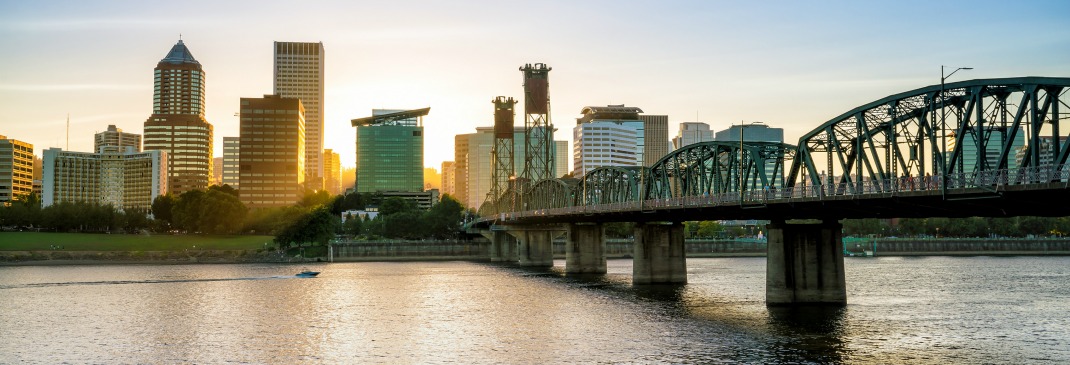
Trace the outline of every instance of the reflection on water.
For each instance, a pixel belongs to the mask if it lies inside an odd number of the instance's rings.
[[[764,306],[765,260],[760,258],[689,259],[689,284],[631,286],[631,260],[610,260],[606,275],[565,275],[562,261],[550,269],[528,269],[499,264],[459,262],[360,263],[323,264],[311,269],[324,272],[315,279],[293,278],[294,267],[282,265],[209,265],[34,267],[0,267],[0,363],[414,363],[741,363],[1070,363],[1070,303],[1070,258],[961,258],[847,259],[848,307],[768,307]]]

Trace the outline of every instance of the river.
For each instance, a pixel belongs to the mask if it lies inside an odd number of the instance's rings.
[[[767,308],[764,303],[765,258],[689,258],[686,286],[631,286],[631,260],[610,260],[608,275],[589,277],[564,276],[562,260],[551,270],[531,270],[505,265],[469,262],[380,262],[318,264],[309,268],[324,271],[319,278],[303,279],[292,277],[301,267],[274,264],[35,266],[0,266],[0,363],[339,363],[428,364],[689,363],[1070,363],[1070,257],[904,257],[846,258],[848,305],[842,308]]]

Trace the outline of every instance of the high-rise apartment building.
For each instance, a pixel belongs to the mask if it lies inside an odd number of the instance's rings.
[[[644,137],[643,154],[643,166],[648,167],[652,166],[663,157],[669,153],[668,122],[668,115],[639,115],[639,119],[642,120],[644,125],[643,130]]]
[[[94,137],[94,152],[101,152],[102,147],[111,152],[117,152],[126,151],[126,147],[133,147],[135,152],[141,152],[142,135],[130,133],[125,133],[114,125],[109,125],[106,131],[102,132],[96,133]]]
[[[95,153],[64,151],[58,148],[51,148],[43,151],[42,206],[48,206],[63,202],[86,202],[104,205],[110,205],[128,212],[133,211],[147,212],[151,210],[152,201],[158,196],[167,193],[166,163],[167,157],[166,152],[155,150],[140,152],[136,151],[133,146],[127,146],[124,151],[109,151],[107,147],[101,152]]]
[[[324,175],[324,189],[333,195],[341,194],[342,192],[340,155],[331,149],[325,149],[323,153]]]
[[[422,118],[429,112],[429,108],[412,110],[397,110],[375,109],[371,117],[353,119],[352,124],[356,130],[356,192],[424,192],[423,169],[423,150],[424,142]]]
[[[680,124],[677,136],[673,138],[673,149],[679,149],[685,146],[696,143],[712,141],[713,139],[713,133],[708,124],[699,122],[684,122]]]
[[[33,192],[34,164],[33,145],[28,143],[13,139],[0,135],[0,204],[5,204],[22,196],[26,196]]]
[[[194,189],[206,189],[211,179],[213,159],[213,126],[204,119],[205,106],[205,74],[200,63],[194,58],[181,39],[157,65],[154,71],[154,90],[153,113],[144,124],[144,151],[157,150],[167,152],[167,185],[171,193],[178,195]]]
[[[573,131],[574,137],[573,156],[575,173],[579,178],[595,168],[610,166],[642,166],[646,162],[645,155],[646,148],[645,127],[646,123],[640,118],[641,109],[622,105],[612,105],[604,107],[588,106],[581,110],[582,117],[577,119],[577,124]]]
[[[240,151],[241,137],[223,137],[222,183],[240,191]]]
[[[266,208],[292,205],[303,197],[305,186],[304,108],[300,99],[266,94],[263,98],[240,98],[239,184],[239,199],[249,208]]]
[[[274,93],[280,96],[300,99],[305,109],[305,164],[306,186],[313,190],[323,189],[324,177],[326,166],[323,161],[324,117],[324,50],[322,42],[276,42],[274,44]]]

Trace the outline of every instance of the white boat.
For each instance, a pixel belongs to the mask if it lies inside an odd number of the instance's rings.
[[[308,278],[312,277],[316,277],[321,272],[311,271],[306,268],[301,272],[297,274],[296,273],[296,277]]]

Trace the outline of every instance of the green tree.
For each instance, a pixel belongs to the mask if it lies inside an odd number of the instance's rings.
[[[402,212],[412,211],[417,209],[414,202],[398,197],[391,197],[383,200],[379,207],[379,213],[383,215],[390,215]]]
[[[464,207],[455,199],[448,194],[444,194],[439,202],[431,207],[424,215],[422,220],[423,224],[427,226],[427,233],[431,236],[437,238],[450,238],[455,236],[461,225],[463,218]]]
[[[704,238],[713,238],[717,237],[724,232],[724,228],[719,222],[715,221],[702,221],[698,223],[698,228],[696,232],[696,236]]]
[[[606,238],[625,238],[632,237],[634,234],[635,224],[630,222],[610,222],[603,225]]]
[[[173,210],[178,200],[171,194],[157,196],[153,201],[151,207],[151,211],[155,219],[170,223],[173,223]]]

